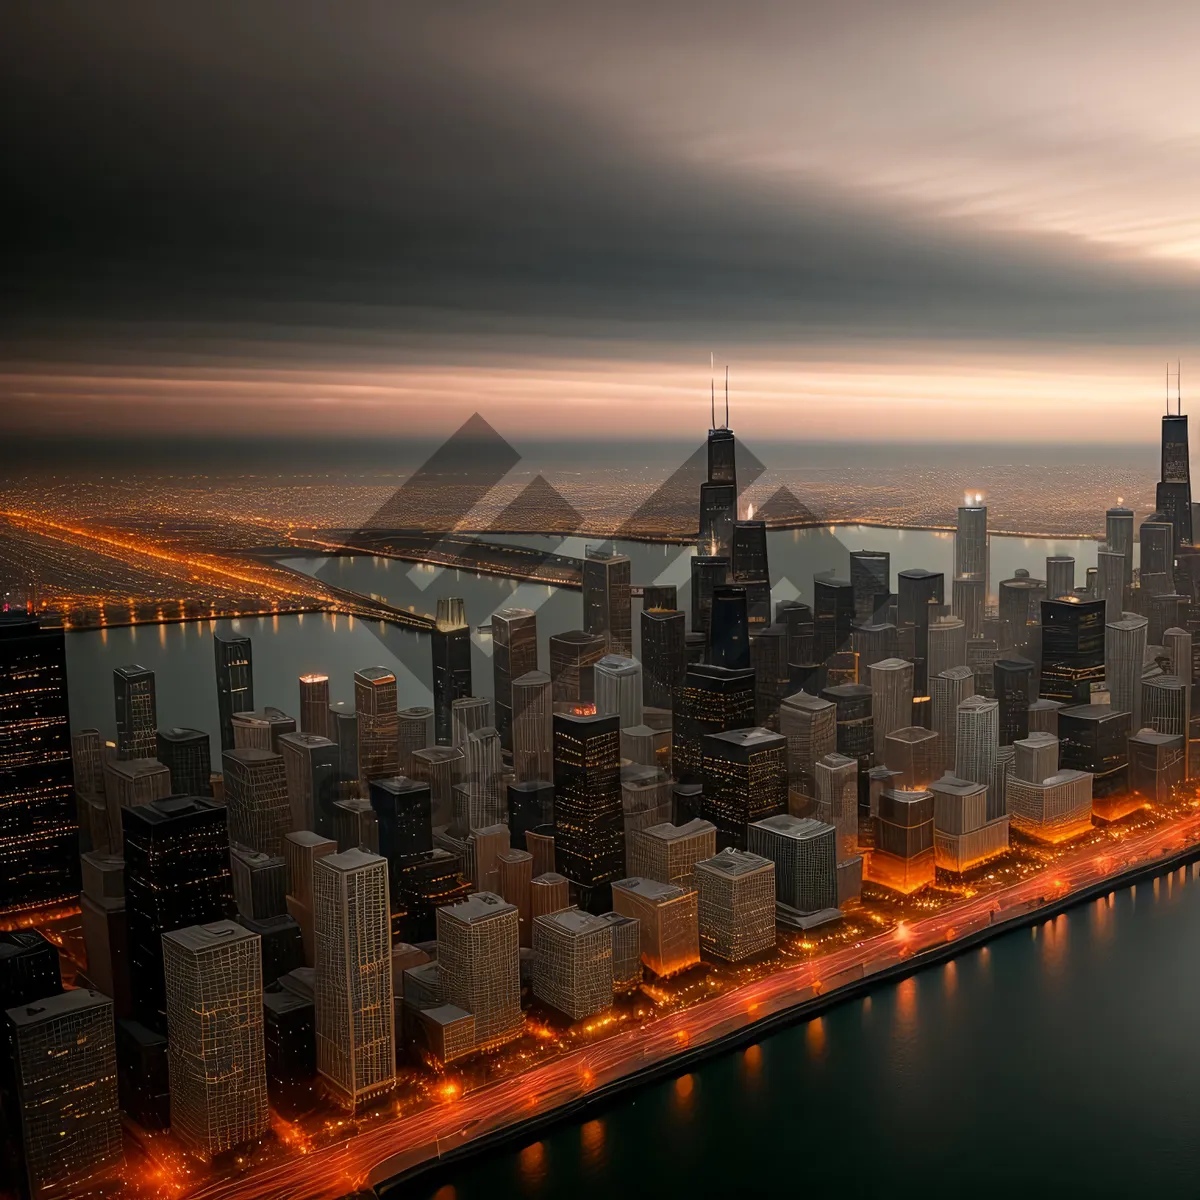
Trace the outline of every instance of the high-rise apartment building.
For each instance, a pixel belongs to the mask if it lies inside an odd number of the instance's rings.
[[[630,559],[622,554],[611,554],[601,548],[589,548],[585,552],[582,571],[584,629],[589,633],[603,638],[606,652],[628,656],[632,655],[631,568]]]
[[[929,626],[928,639],[927,679],[931,679],[945,670],[966,665],[967,626],[960,618],[952,616],[942,616],[934,619]]]
[[[607,1010],[613,1005],[612,935],[609,923],[601,917],[570,908],[559,912],[540,916],[534,922],[532,935],[534,958],[533,992],[535,996],[577,1023]]]
[[[702,746],[703,816],[716,827],[716,843],[722,848],[732,845],[740,849],[746,849],[746,828],[752,823],[787,811],[788,793],[787,740],[781,735],[759,727],[748,727],[705,735]]]
[[[1029,837],[1042,842],[1057,843],[1072,839],[1090,831],[1092,827],[1092,779],[1091,773],[1065,768],[1038,783],[1009,776],[1007,800],[1010,820],[1014,829]]]
[[[235,749],[260,749],[278,752],[278,741],[280,737],[296,729],[295,719],[280,709],[267,705],[262,709],[250,710],[235,714],[231,718]]]
[[[946,774],[932,783],[929,788],[934,800],[934,847],[936,867],[957,874],[965,873],[1006,852],[1009,847],[1009,819],[1005,815],[989,821],[987,814],[987,785]]]
[[[235,745],[232,718],[234,714],[254,710],[254,702],[252,654],[250,638],[242,635],[217,633],[213,634],[221,745],[222,752],[234,749]]]
[[[885,755],[886,737],[895,730],[911,725],[914,691],[914,664],[901,658],[889,658],[870,665],[871,710],[873,718],[873,749],[876,760],[882,761]]]
[[[711,956],[731,962],[739,962],[774,948],[776,944],[775,915],[775,864],[759,854],[729,848],[696,864],[693,877],[697,892],[699,928],[701,949]]]
[[[317,736],[331,740],[330,717],[330,689],[329,678],[326,674],[310,673],[299,677],[299,729],[301,733]]]
[[[703,775],[703,739],[706,735],[753,726],[756,711],[755,678],[752,670],[735,670],[702,664],[695,664],[688,667],[674,715],[672,756],[676,778],[686,782],[699,782]]]
[[[172,793],[170,774],[166,767],[155,759],[139,759],[125,760],[111,759],[105,762],[105,790],[110,846],[118,848],[121,844],[123,812],[165,797]]]
[[[937,750],[939,775],[953,769],[956,747],[958,706],[969,696],[974,696],[974,673],[969,666],[960,666],[944,671],[930,679],[931,702],[931,727],[938,735]]]
[[[132,664],[114,669],[114,696],[117,737],[117,757],[123,760],[150,758],[155,757],[157,719],[155,678],[153,672],[137,664]]]
[[[223,755],[225,798],[228,813],[230,841],[270,855],[282,855],[284,837],[292,827],[292,814],[283,755],[260,749],[241,749],[227,752]]]

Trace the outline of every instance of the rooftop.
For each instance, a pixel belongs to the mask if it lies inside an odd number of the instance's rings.
[[[715,833],[715,826],[708,821],[698,818],[694,818],[682,825],[675,825],[669,822],[665,822],[648,827],[641,831],[644,835],[670,842],[704,834],[711,831]]]
[[[753,823],[753,827],[765,829],[782,836],[799,840],[803,840],[822,835],[827,831],[833,831],[834,827],[811,817],[798,818],[787,814],[778,814]]]
[[[634,877],[612,882],[612,887],[637,895],[653,903],[661,903],[676,899],[687,894],[687,890],[678,886],[650,879]]]
[[[437,910],[459,921],[469,924],[481,920],[490,919],[506,913],[517,913],[516,907],[495,893],[482,891],[471,894],[466,900]]]
[[[195,925],[162,934],[164,942],[168,940],[186,949],[200,951],[211,949],[218,946],[231,945],[252,939],[257,939],[258,935],[251,932],[237,922],[230,920],[222,920],[203,925]]]
[[[40,999],[33,1003],[9,1009],[6,1014],[11,1024],[18,1028],[27,1027],[89,1009],[112,1005],[112,1001],[101,993],[87,989],[71,989],[62,993]]]
[[[786,747],[786,739],[780,734],[761,727],[750,727],[705,735],[705,741],[720,741],[734,746],[751,747]]]
[[[371,867],[381,864],[386,865],[387,859],[359,848],[353,848],[343,852],[322,857],[317,861],[321,868],[346,873]]]
[[[384,683],[395,682],[395,674],[386,668],[381,666],[361,668],[354,672],[355,680],[360,679],[366,682],[374,683],[379,682]]]
[[[608,931],[609,925],[599,917],[582,911],[576,907],[572,907],[537,917],[537,921],[554,926],[571,935],[580,935]]]
[[[773,864],[770,860],[756,854],[731,847],[720,852],[713,857],[696,864],[698,868],[715,871],[732,876],[741,876],[767,868],[773,868]]]
[[[948,772],[939,779],[930,784],[929,790],[933,792],[949,793],[962,796],[972,795],[987,791],[987,784],[959,778]]]

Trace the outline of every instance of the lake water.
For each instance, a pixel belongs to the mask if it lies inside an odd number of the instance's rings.
[[[559,1126],[535,1142],[469,1161],[402,1194],[441,1200],[622,1196],[909,1196],[937,1194],[995,1197],[1195,1195],[1200,1161],[1195,1115],[1200,1046],[1195,1016],[1200,984],[1200,885],[1189,868],[1072,911],[1034,929],[1014,932],[963,956],[714,1060],[683,1077],[639,1090],[587,1120]]]
[[[309,671],[329,674],[333,701],[353,707],[353,671],[378,664],[397,672],[402,707],[431,703],[432,674],[428,636],[414,631],[324,613],[298,616],[242,618],[223,623],[253,639],[256,703],[298,713],[298,676]],[[155,671],[160,727],[188,726],[216,733],[218,726],[212,642],[213,621],[70,632],[67,639],[72,728],[98,727],[108,738],[115,736],[112,669],[134,661]],[[433,615],[438,595],[462,595],[472,627],[486,625],[494,611],[505,606],[525,606],[537,611],[541,661],[548,666],[548,636],[581,625],[581,596],[578,591],[368,556],[327,558],[315,556],[284,559],[285,565],[362,594],[378,594],[395,606]],[[812,574],[827,571],[848,574],[850,551],[863,548],[890,552],[893,581],[901,568],[922,567],[952,575],[953,535],[928,531],[847,526],[771,532],[768,539],[774,599],[812,599]],[[1047,554],[1070,554],[1076,558],[1078,583],[1096,562],[1097,542],[994,537],[990,540],[992,585],[1022,567],[1042,577]],[[680,604],[688,607],[691,547],[622,541],[617,548],[630,556],[634,583],[674,583],[680,588]],[[477,692],[491,695],[491,638],[474,633],[472,640]],[[594,540],[515,536],[504,540],[577,557]],[[640,623],[634,615],[635,654],[640,653]]]

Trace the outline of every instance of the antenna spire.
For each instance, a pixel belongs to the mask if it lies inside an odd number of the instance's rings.
[[[1181,384],[1181,362],[1177,359],[1177,370],[1176,374],[1177,392],[1177,409],[1178,415],[1182,415]]]
[[[716,428],[715,415],[715,373],[714,356],[710,350],[710,393],[711,415],[711,423],[710,428]]]
[[[726,364],[725,381],[725,428],[729,429],[729,368]]]

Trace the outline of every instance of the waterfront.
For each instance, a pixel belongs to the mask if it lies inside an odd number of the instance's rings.
[[[1026,1194],[1135,1195],[1169,1191],[1190,1195],[1200,1160],[1192,1113],[1200,1045],[1194,1034],[1200,960],[1187,949],[1200,941],[1200,882],[1195,864],[1087,904],[1031,928],[1014,931],[962,955],[707,1063],[517,1146],[464,1162],[399,1194],[450,1200],[507,1197],[611,1197],[632,1177],[648,1194],[715,1195],[782,1188],[818,1195],[911,1195],[945,1182],[979,1196]]]

